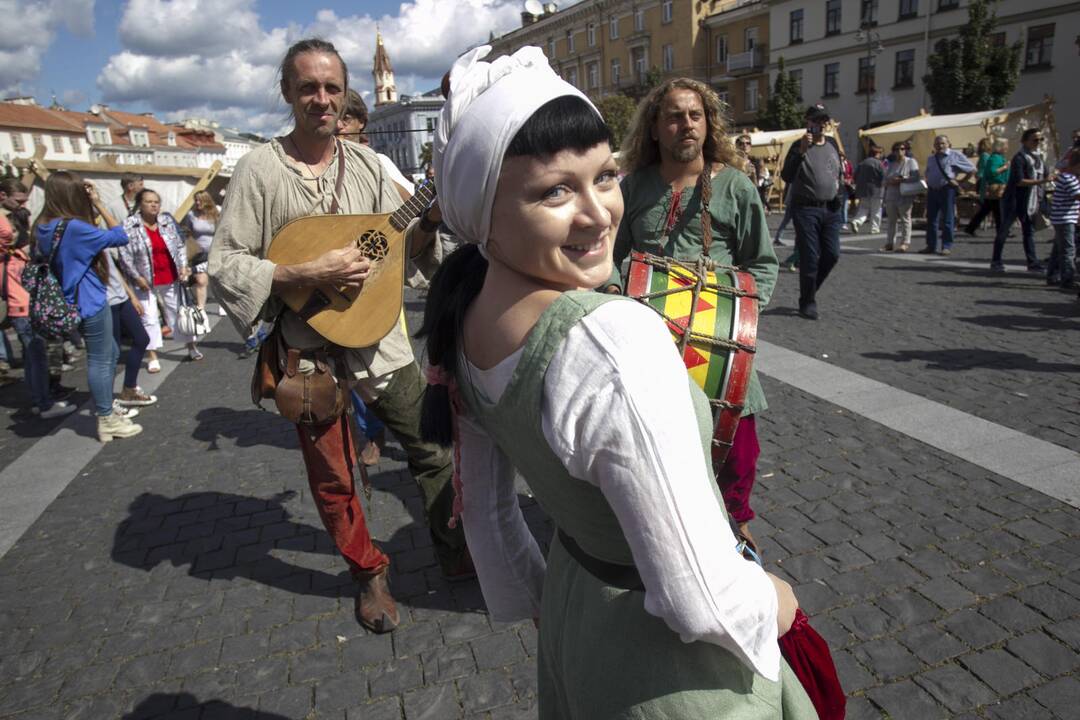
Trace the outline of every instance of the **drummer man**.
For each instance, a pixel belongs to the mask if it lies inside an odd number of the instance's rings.
[[[718,264],[736,266],[754,276],[762,306],[768,302],[777,280],[778,260],[773,252],[760,195],[743,170],[743,161],[728,138],[722,103],[716,93],[705,84],[688,78],[673,78],[651,91],[638,108],[622,149],[622,167],[627,174],[622,182],[625,210],[614,247],[614,270],[606,291],[622,292],[621,266],[631,250],[694,261],[703,254],[703,220],[708,223],[710,237],[708,256]],[[725,462],[715,470],[728,512],[748,539],[748,522],[755,516],[749,503],[759,452],[754,415],[767,407],[756,373],[752,372],[742,416]]]

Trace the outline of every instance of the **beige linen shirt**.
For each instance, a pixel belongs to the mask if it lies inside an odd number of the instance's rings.
[[[326,341],[271,293],[275,264],[265,258],[275,234],[288,222],[304,216],[330,213],[339,159],[337,154],[319,180],[305,179],[299,167],[286,157],[279,137],[241,157],[232,176],[211,247],[208,271],[215,294],[240,333],[248,338],[259,319],[272,320],[279,315],[283,336],[288,346],[309,349],[325,346]],[[370,147],[343,141],[346,170],[339,201],[340,212],[350,214],[390,213],[402,203],[388,175]],[[414,361],[412,348],[402,323],[398,324],[375,346],[350,350],[346,355],[349,372],[357,379],[381,377]],[[436,239],[422,255],[407,261],[406,276],[431,276],[441,260],[441,245]],[[410,258],[414,223],[406,231],[406,258]]]

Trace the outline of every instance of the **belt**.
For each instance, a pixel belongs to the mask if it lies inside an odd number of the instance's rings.
[[[797,207],[826,207],[834,201],[832,200],[821,201],[817,200],[793,199],[791,203]]]
[[[573,559],[577,561],[586,571],[605,584],[626,590],[635,591],[644,591],[644,586],[641,578],[635,566],[612,563],[594,557],[583,550],[574,539],[565,533],[562,529],[558,529],[557,534],[561,543]]]

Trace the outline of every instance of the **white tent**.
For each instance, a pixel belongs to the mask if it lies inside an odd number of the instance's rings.
[[[735,133],[730,136],[733,142],[735,138],[745,135],[750,135],[751,145],[750,156],[762,159],[765,163],[773,180],[773,185],[770,189],[770,198],[776,198],[778,204],[782,201],[784,185],[780,177],[780,172],[783,166],[784,160],[792,146],[798,143],[806,134],[806,128],[799,128],[775,131],[761,131],[755,130],[743,133]],[[837,123],[831,123],[826,129],[825,134],[835,139],[842,151],[843,145],[840,139]]]
[[[897,141],[911,142],[913,157],[922,164],[933,153],[933,139],[938,135],[947,135],[953,148],[963,150],[969,146],[974,149],[983,138],[1004,139],[1009,141],[1011,150],[1018,150],[1020,137],[1024,130],[1033,127],[1042,127],[1050,141],[1046,149],[1048,160],[1053,164],[1060,154],[1053,111],[1054,101],[1049,97],[1042,102],[1034,105],[960,114],[940,115],[923,114],[885,125],[859,131],[860,140],[869,138],[887,150]]]

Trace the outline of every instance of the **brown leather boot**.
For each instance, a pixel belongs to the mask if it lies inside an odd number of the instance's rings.
[[[358,591],[355,601],[355,615],[360,624],[375,633],[386,633],[395,629],[400,621],[398,610],[389,589],[389,566],[372,573],[359,573],[355,575],[358,586]]]

